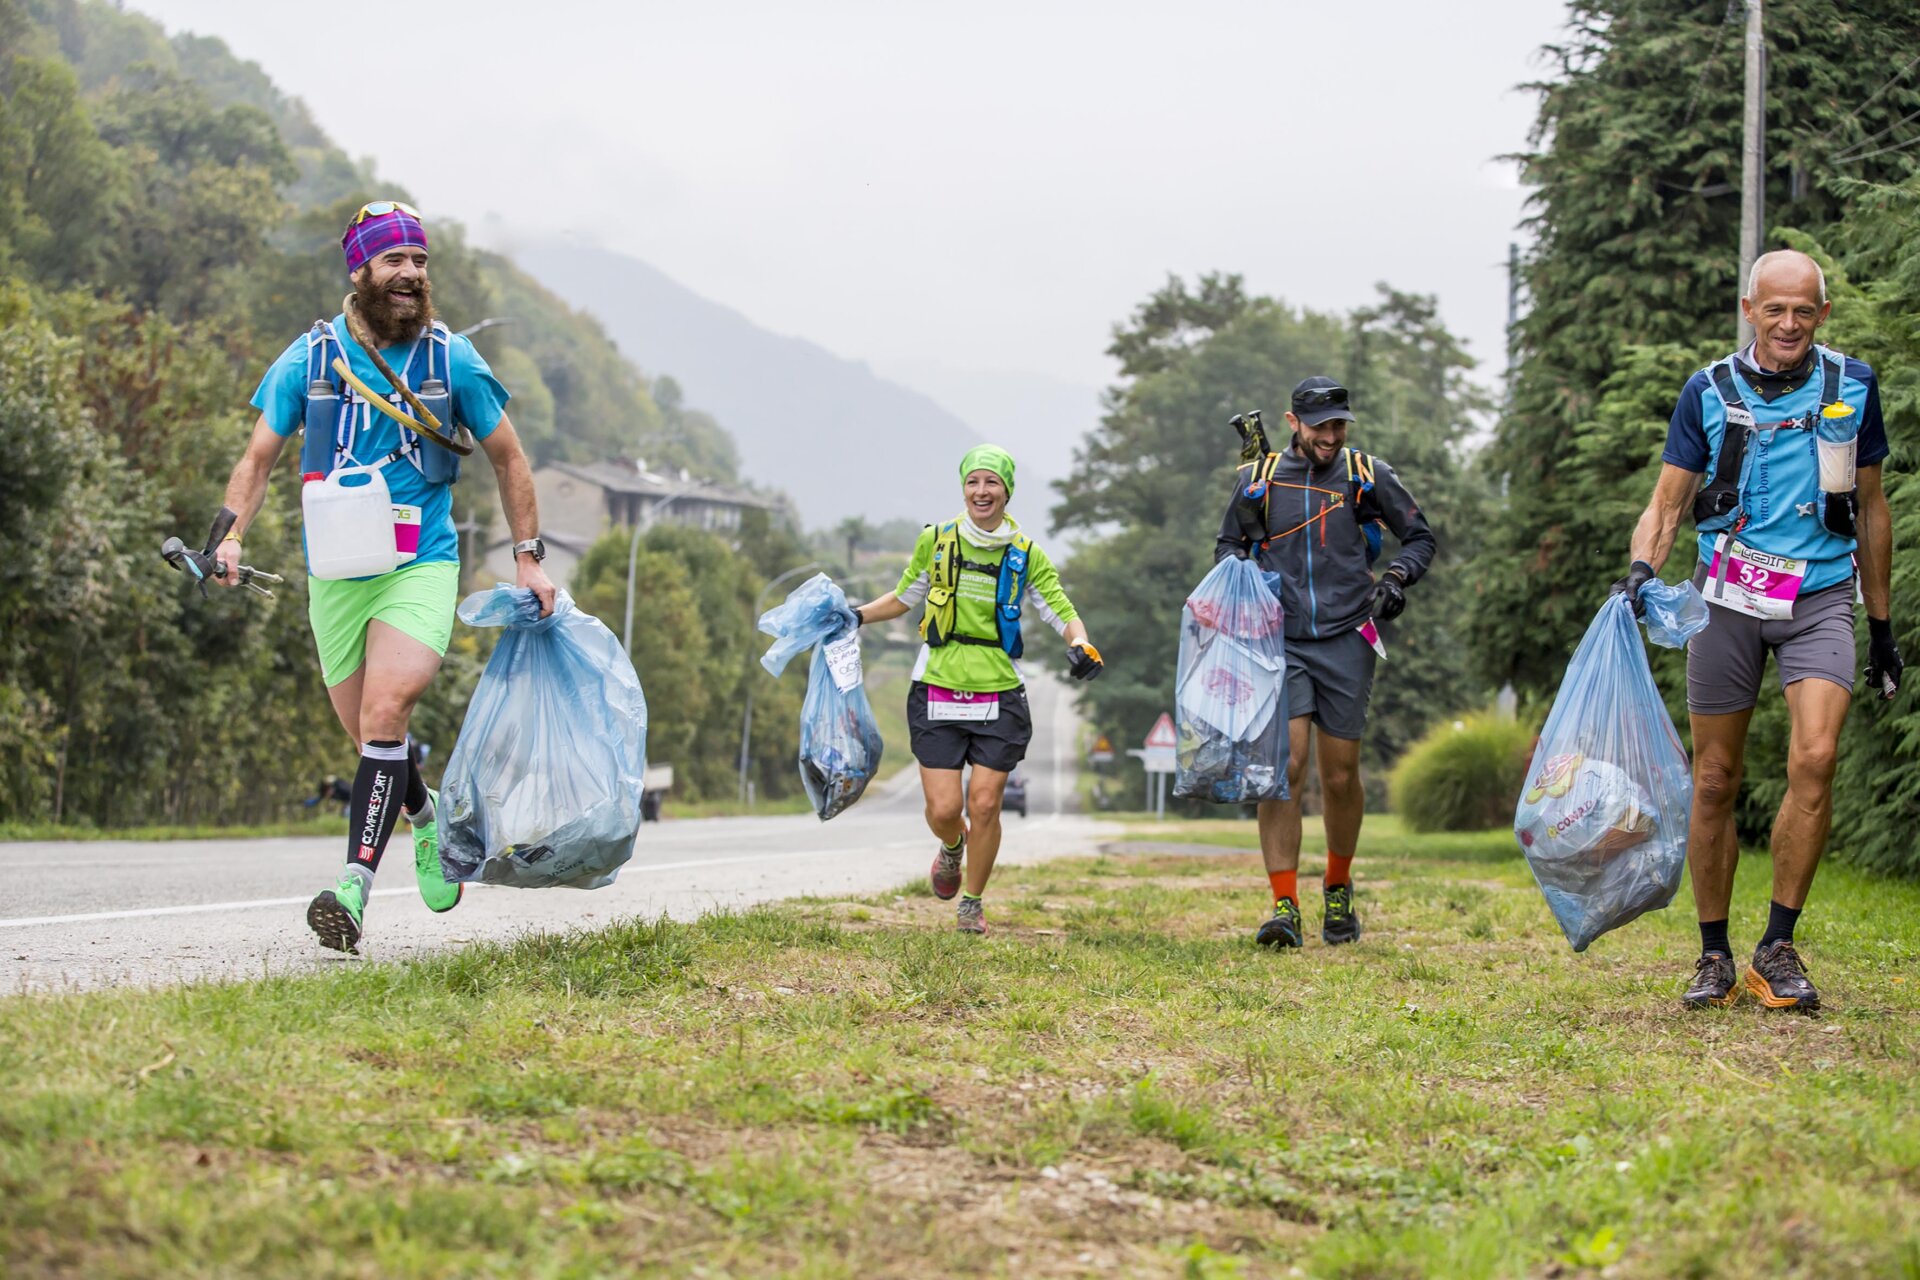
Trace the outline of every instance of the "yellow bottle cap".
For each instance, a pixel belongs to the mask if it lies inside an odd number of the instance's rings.
[[[1827,406],[1822,409],[1822,416],[1829,419],[1840,419],[1850,416],[1854,413],[1853,407],[1843,400]]]

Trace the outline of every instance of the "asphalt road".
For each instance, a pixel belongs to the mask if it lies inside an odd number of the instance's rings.
[[[345,857],[343,838],[158,842],[0,843],[0,993],[257,977],[361,962],[320,948],[303,921],[307,901],[336,877]],[[417,898],[403,825],[376,881],[361,952],[368,960],[387,960],[533,931],[589,927],[630,916],[693,918],[707,911],[802,895],[870,895],[924,876],[934,848],[922,817],[916,769],[910,767],[824,825],[811,815],[690,820],[646,825],[616,883],[600,890],[523,890],[471,885],[457,910],[435,917]],[[1064,681],[1029,670],[1036,731],[1024,770],[1029,786],[1029,817],[1006,816],[1002,863],[1018,863],[1091,852],[1116,829],[1072,813],[1076,718]]]

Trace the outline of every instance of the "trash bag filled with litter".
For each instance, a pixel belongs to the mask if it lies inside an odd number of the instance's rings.
[[[567,592],[557,592],[553,613],[543,619],[533,591],[503,585],[468,596],[459,607],[459,617],[470,626],[506,627],[469,702],[462,729],[444,773],[437,819],[443,875],[450,882],[480,882],[530,888],[556,886],[595,888],[609,884],[630,856],[640,825],[648,709],[639,679],[621,643],[598,619],[576,608]]]
[[[776,639],[761,661],[767,672],[777,677],[795,655],[812,647],[808,687],[801,714],[799,768],[805,790],[820,820],[830,819],[857,802],[878,769],[884,747],[864,686],[857,631],[844,592],[823,573],[799,585],[782,604],[760,616],[758,630]]]
[[[1575,951],[1583,951],[1597,937],[1671,901],[1684,868],[1691,802],[1690,766],[1653,678],[1629,602],[1621,594],[1605,602],[1571,659],[1533,757],[1515,813],[1514,833],[1553,913]]]
[[[1175,713],[1177,732],[1175,795],[1230,804],[1287,798],[1288,722],[1285,701],[1284,616],[1276,593],[1254,561],[1228,557],[1218,563],[1184,602],[1176,678]]]

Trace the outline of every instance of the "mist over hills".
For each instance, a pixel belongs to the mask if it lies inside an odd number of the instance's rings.
[[[957,510],[957,483],[953,470],[965,449],[991,436],[1019,454],[1023,447],[1019,423],[999,413],[992,424],[969,422],[928,395],[880,376],[862,361],[846,359],[802,338],[773,334],[740,313],[696,293],[643,260],[576,242],[515,239],[509,249],[516,262],[567,300],[597,318],[622,349],[652,373],[669,373],[684,389],[688,401],[712,413],[737,440],[744,476],[786,491],[810,526],[828,525],[853,514],[878,522],[896,518],[931,521]],[[1068,443],[1021,457],[1020,512],[1030,527],[1045,529],[1044,511],[1053,499],[1045,484],[1057,474],[1078,428],[1059,432]]]

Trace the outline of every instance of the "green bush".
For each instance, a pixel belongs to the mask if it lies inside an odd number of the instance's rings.
[[[1412,832],[1483,830],[1510,824],[1536,733],[1530,726],[1490,711],[1439,723],[1405,753],[1392,771],[1390,787],[1391,806]]]

